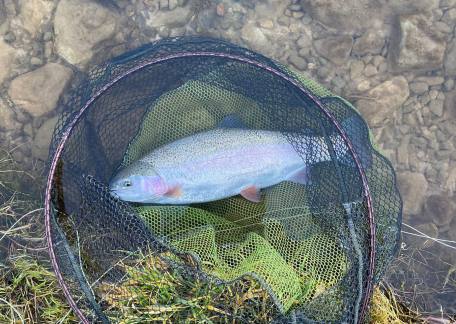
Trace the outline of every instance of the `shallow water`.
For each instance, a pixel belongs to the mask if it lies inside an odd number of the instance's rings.
[[[0,0],[0,147],[9,150],[22,167],[33,174],[42,174],[51,134],[58,114],[57,101],[60,95],[65,96],[80,75],[96,64],[127,50],[163,37],[182,35],[205,35],[222,38],[262,53],[310,76],[335,93],[344,97],[357,106],[370,125],[377,143],[395,167],[404,203],[403,246],[386,279],[406,301],[429,313],[456,313],[456,91],[455,87],[456,65],[456,0],[393,1],[379,0],[258,1],[150,0],[136,1],[96,0],[26,1]],[[34,185],[34,191],[40,193],[41,185]],[[22,185],[22,189],[30,189],[31,185]]]

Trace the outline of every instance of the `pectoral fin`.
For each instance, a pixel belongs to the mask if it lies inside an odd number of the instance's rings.
[[[248,200],[252,202],[256,202],[257,203],[261,201],[260,193],[259,189],[255,186],[251,186],[245,189],[240,192],[241,196]]]
[[[311,184],[311,177],[309,167],[305,166],[290,176],[288,180],[295,183],[304,185]]]
[[[165,196],[170,197],[177,198],[181,196],[182,194],[182,190],[180,186],[174,186],[168,190],[165,194]]]

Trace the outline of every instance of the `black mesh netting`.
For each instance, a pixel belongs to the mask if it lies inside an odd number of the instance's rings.
[[[85,81],[64,104],[64,112],[52,140],[46,206],[47,233],[54,267],[70,304],[83,321],[134,323],[159,321],[182,322],[356,322],[365,320],[373,285],[379,281],[398,246],[400,229],[401,203],[391,165],[372,145],[366,123],[349,103],[314,82],[263,56],[223,41],[203,38],[175,38],[157,42],[123,55],[93,70]],[[168,143],[217,128],[227,116],[238,118],[248,130],[268,130],[284,136],[308,167],[310,181],[302,185],[287,181],[261,190],[261,202],[255,203],[238,196],[206,203],[183,205],[163,205],[128,203],[111,194],[108,185],[113,176],[150,152]],[[193,143],[185,149],[190,158],[199,143]],[[223,143],[230,149],[234,143]]]

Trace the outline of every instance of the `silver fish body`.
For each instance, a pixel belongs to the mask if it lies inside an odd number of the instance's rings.
[[[264,130],[250,130],[227,128],[219,128],[185,137],[158,148],[118,173],[110,183],[110,188],[123,200],[135,202],[163,204],[187,204],[213,201],[241,194],[248,199],[255,201],[260,189],[269,187],[287,180],[305,184],[309,181],[308,174],[308,166],[305,162],[306,158],[299,154],[283,133]],[[318,142],[319,149],[312,153],[312,163],[329,160],[330,156],[325,142],[320,138]],[[303,153],[307,151],[306,147],[302,149]]]

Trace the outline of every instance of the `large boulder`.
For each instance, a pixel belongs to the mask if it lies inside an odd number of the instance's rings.
[[[9,95],[15,104],[23,109],[34,117],[38,117],[48,113],[55,108],[61,93],[66,86],[72,75],[72,70],[59,64],[53,63],[49,63],[35,70],[18,76],[12,81],[8,91]]]
[[[44,0],[20,0],[20,11],[18,16],[11,20],[11,28],[21,27],[28,31],[33,37],[35,37],[43,24],[50,20],[51,15],[54,5],[54,1]]]
[[[376,18],[375,13],[379,14],[379,6],[376,5],[374,1],[366,0],[304,0],[304,9],[310,12],[313,18],[328,26],[339,30],[353,32],[365,28],[366,26],[370,26],[373,20],[380,20],[383,18],[381,17]]]
[[[398,110],[407,99],[409,95],[409,88],[407,80],[402,76],[397,76],[382,83],[368,91],[367,96],[371,99],[362,99],[358,100],[356,105],[371,127],[380,127],[386,119],[391,118],[394,113]]]
[[[392,62],[395,67],[402,69],[409,69],[430,70],[441,67],[443,62],[446,45],[443,35],[435,30],[432,25],[430,19],[423,15],[419,14],[414,14],[410,15],[402,15],[398,17],[399,29],[399,34],[394,37],[391,43],[390,52]]]
[[[82,0],[61,0],[55,13],[54,26],[56,41],[56,47],[58,54],[72,64],[80,66],[83,66],[92,58],[97,47],[100,43],[112,37],[115,33],[118,19],[114,13],[105,7],[93,1]]]

